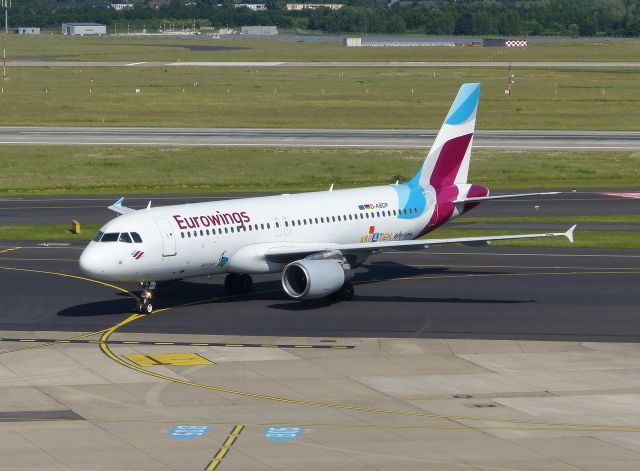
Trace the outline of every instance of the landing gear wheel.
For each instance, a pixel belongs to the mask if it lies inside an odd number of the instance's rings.
[[[227,294],[232,295],[237,293],[236,288],[237,290],[237,285],[236,281],[239,275],[231,273],[225,277],[224,287]]]
[[[347,282],[336,292],[330,295],[329,299],[334,302],[343,301],[351,301],[354,296],[354,287],[351,283]]]
[[[253,283],[251,276],[246,274],[228,274],[225,280],[224,286],[227,293],[231,295],[240,294],[246,294],[250,293],[252,289]]]
[[[346,282],[339,291],[339,299],[343,301],[350,301],[353,299],[354,295],[354,286],[350,283]]]
[[[252,289],[253,283],[251,276],[246,274],[241,274],[243,275],[238,276],[235,282],[237,287],[237,292],[242,294],[246,294],[250,293]]]
[[[155,288],[156,284],[155,282],[140,282],[141,294],[141,300],[138,305],[138,313],[143,314],[151,314],[153,311],[153,306],[151,302],[152,294],[152,290]]]
[[[139,303],[138,308],[138,312],[141,314],[151,314],[153,311],[153,306],[150,301],[149,299],[143,299],[143,301]]]

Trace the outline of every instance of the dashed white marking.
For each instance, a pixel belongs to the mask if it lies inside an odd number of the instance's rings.
[[[146,64],[148,62],[144,61],[146,62],[138,62],[126,64],[126,66],[134,66]]]

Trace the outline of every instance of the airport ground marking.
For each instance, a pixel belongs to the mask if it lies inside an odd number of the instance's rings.
[[[235,425],[230,432],[226,439],[222,445],[218,450],[211,461],[207,465],[205,468],[205,471],[212,471],[216,469],[220,464],[222,460],[233,446],[244,429],[246,427],[243,425]]]
[[[548,421],[541,421],[521,419],[505,419],[486,417],[462,416],[445,415],[422,411],[407,411],[328,403],[323,402],[288,398],[264,394],[236,390],[223,387],[193,382],[147,370],[132,363],[115,354],[110,348],[108,340],[110,336],[120,328],[146,316],[142,314],[132,314],[132,315],[108,329],[101,335],[100,350],[108,357],[114,361],[130,369],[146,375],[176,383],[211,391],[220,392],[243,397],[273,401],[278,403],[304,406],[328,408],[339,410],[386,414],[411,417],[431,418],[454,421],[486,422],[493,423],[549,427],[556,429],[582,431],[598,431],[603,430],[621,432],[640,432],[640,427],[623,425],[571,423]],[[535,428],[527,428],[527,430],[535,430]]]
[[[139,366],[181,366],[204,365],[211,365],[216,363],[196,353],[154,353],[152,354],[139,354],[125,355],[126,358]]]
[[[100,339],[88,342],[98,344],[103,354],[123,366],[146,375],[176,383],[213,391],[226,393],[239,396],[273,401],[286,404],[330,408],[340,410],[388,414],[414,417],[433,418],[456,421],[485,422],[493,423],[523,425],[526,430],[538,430],[529,426],[536,426],[545,427],[552,430],[593,431],[640,432],[640,427],[620,425],[596,424],[577,424],[549,421],[538,421],[522,419],[504,419],[485,417],[459,416],[453,416],[417,411],[406,411],[390,409],[373,408],[341,404],[335,404],[305,400],[300,400],[236,390],[215,386],[192,382],[150,371],[129,362],[116,355],[109,347],[109,337],[122,327],[147,315],[133,314],[107,329],[82,335],[87,336],[101,334]],[[37,273],[86,281],[113,288],[137,299],[135,295],[121,287],[85,277],[55,272],[39,270],[8,267],[0,267],[4,270]],[[201,304],[203,301],[177,306],[169,307],[153,312],[155,314],[188,305]],[[444,427],[457,427],[471,429],[475,426],[460,425]],[[447,276],[435,276],[430,278],[452,278]],[[26,348],[38,348],[46,345],[39,345]],[[533,274],[519,274],[531,276]],[[623,274],[628,272],[619,272]]]
[[[13,248],[9,248],[2,250],[0,250],[0,254],[3,254],[9,252],[18,250],[22,248],[23,247],[11,247]]]

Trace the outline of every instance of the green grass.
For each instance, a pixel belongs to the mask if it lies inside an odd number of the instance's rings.
[[[559,237],[540,239],[525,239],[493,242],[491,245],[496,247],[507,246],[530,247],[560,247],[583,248],[631,248],[636,249],[640,248],[640,238],[637,231],[580,231],[578,226],[574,234],[574,242],[572,245],[565,237]],[[536,231],[487,230],[459,229],[447,229],[445,225],[445,228],[437,230],[424,239],[432,238],[436,239],[443,238],[484,236],[516,234],[524,234]]]
[[[44,34],[34,37],[11,35],[7,36],[8,58],[17,59],[129,61],[135,62],[144,61],[444,61],[637,61],[640,56],[640,40],[601,40],[558,43],[532,44],[525,48],[440,47],[383,48],[349,48],[342,46],[341,42],[331,43],[305,42],[287,42],[275,40],[258,40],[236,39],[232,40],[156,38],[88,37],[66,37],[59,35]],[[228,48],[220,50],[193,50],[193,46],[209,48]]]
[[[307,191],[326,189],[333,183],[337,189],[393,183],[397,180],[406,181],[415,175],[424,158],[424,150],[279,148],[204,148],[158,147],[28,146],[6,145],[0,147],[0,195],[28,195],[109,194],[267,192]],[[470,180],[493,189],[508,189],[637,188],[640,177],[640,153],[626,152],[569,151],[565,152],[537,151],[504,151],[477,149],[472,160]]]
[[[67,241],[76,240],[86,241],[92,239],[102,225],[96,224],[81,225],[81,233],[76,235],[69,233],[71,224],[66,225],[56,224],[44,224],[40,225],[0,226],[0,240],[41,240],[45,241],[52,240],[63,240]],[[4,256],[12,256],[8,254]]]
[[[557,238],[520,240],[493,242],[494,246],[550,247],[595,248],[640,248],[640,239],[637,232],[580,231],[578,228],[575,233],[575,241],[572,245],[564,238]],[[69,225],[4,226],[0,226],[0,240],[42,240],[47,241],[56,240],[71,241],[69,240],[87,241],[91,239],[101,226],[93,224],[82,225],[82,233],[74,236],[68,233]],[[442,238],[518,234],[529,233],[524,231],[510,231],[455,229],[449,229],[445,227],[430,234],[427,238]]]
[[[38,68],[10,66],[0,94],[0,125],[211,127],[325,128],[385,128],[438,129],[461,83],[479,81],[483,87],[477,123],[478,129],[637,130],[640,119],[640,69],[515,69],[516,83],[511,97],[504,96],[507,69],[447,68],[439,69],[400,67],[378,68],[357,67],[283,68],[130,67],[113,68],[95,67],[84,68],[50,67]]]

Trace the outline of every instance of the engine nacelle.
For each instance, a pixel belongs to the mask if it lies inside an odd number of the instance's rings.
[[[328,296],[333,293],[337,292],[350,277],[351,272],[344,269],[342,264],[338,260],[332,259],[317,260],[311,259],[303,259],[288,264],[284,269],[282,273],[282,284],[285,292],[291,297],[295,299],[315,299]]]

